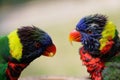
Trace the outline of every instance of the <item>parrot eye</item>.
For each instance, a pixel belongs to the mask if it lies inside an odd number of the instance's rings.
[[[88,35],[89,34],[92,34],[92,31],[91,30],[87,30]]]
[[[38,42],[35,42],[34,46],[37,48],[40,48],[41,46],[42,45]]]

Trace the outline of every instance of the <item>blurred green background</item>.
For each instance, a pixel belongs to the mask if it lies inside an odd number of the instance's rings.
[[[88,76],[85,66],[83,66],[81,60],[80,62],[80,57],[78,53],[78,50],[81,45],[80,43],[73,43],[73,47],[69,42],[68,40],[69,32],[73,29],[74,29],[78,21],[83,17],[87,15],[94,14],[98,13],[107,15],[109,18],[109,20],[113,21],[116,25],[118,29],[119,30],[120,30],[119,25],[120,27],[120,0],[0,0],[0,35],[4,35],[19,27],[23,26],[32,25],[36,26],[44,30],[51,35],[52,38],[54,43],[55,43],[57,48],[57,52],[55,56],[51,58],[46,57],[42,56],[31,63],[22,73],[21,77],[33,76],[46,75],[54,75],[73,76],[79,77],[82,76]]]

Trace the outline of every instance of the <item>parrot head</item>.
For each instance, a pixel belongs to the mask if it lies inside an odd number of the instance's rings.
[[[30,62],[36,58],[42,55],[49,57],[51,57],[55,55],[56,51],[56,47],[52,41],[51,37],[45,32],[42,30],[34,26],[33,27],[29,26],[24,26],[20,28],[19,28],[15,31],[11,32],[9,36],[8,36],[10,40],[9,39],[10,48],[10,52],[12,57],[18,61],[23,62]]]
[[[106,16],[99,14],[94,14],[96,15],[91,15],[84,17],[80,20],[76,26],[76,28],[72,31],[70,33],[69,38],[70,42],[74,41],[79,42],[81,42],[85,50],[90,52],[92,54],[90,55],[96,56],[100,56],[99,52],[100,53],[106,54],[109,50],[110,52],[110,50],[116,41],[118,37],[118,33],[116,29],[116,26],[110,21],[108,21]]]
[[[16,30],[12,32],[7,36],[9,50],[9,54],[7,57],[5,53],[4,55],[5,62],[6,60],[7,62],[7,66],[5,66],[6,70],[3,72],[5,72],[5,76],[6,76],[4,80],[18,80],[19,77],[22,71],[34,60],[42,55],[49,57],[51,57],[55,55],[56,51],[56,47],[52,41],[51,37],[45,32],[42,30],[34,26],[24,26],[20,28],[19,28]],[[3,77],[1,78],[1,77],[0,75],[0,79],[2,79],[3,79]]]

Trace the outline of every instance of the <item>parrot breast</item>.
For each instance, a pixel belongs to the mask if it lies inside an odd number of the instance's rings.
[[[19,77],[24,68],[26,68],[29,64],[20,63],[16,63],[8,62],[8,66],[6,70],[6,72],[7,80],[18,80]]]

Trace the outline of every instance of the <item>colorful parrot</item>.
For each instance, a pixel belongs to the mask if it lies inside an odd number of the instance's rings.
[[[86,66],[87,70],[90,74],[90,78],[93,80],[120,80],[120,41],[116,27],[113,23],[113,22],[108,20],[108,19],[105,15],[97,14],[93,14],[95,15],[91,15],[84,17],[79,21],[74,30],[70,32],[69,39],[72,44],[72,41],[81,42],[83,46],[79,51],[80,56],[80,60],[81,58],[83,64]]]
[[[51,38],[47,33],[40,29],[34,26],[24,26],[22,27],[17,29],[5,36],[0,36],[0,80],[18,80],[19,77],[21,73],[24,69],[25,68],[34,60],[42,55],[50,57],[54,56],[56,52],[56,47],[53,43]]]

